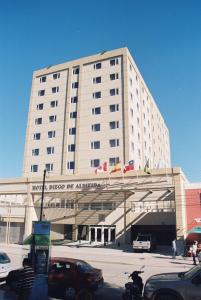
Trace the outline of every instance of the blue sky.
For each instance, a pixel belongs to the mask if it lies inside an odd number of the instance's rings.
[[[201,0],[166,0],[103,0],[99,1],[83,0],[74,1],[70,0],[8,0],[0,2],[0,103],[1,107],[0,120],[0,178],[20,177],[22,173],[23,156],[29,99],[33,71],[49,65],[61,63],[73,59],[121,47],[127,46],[131,52],[170,130],[172,161],[172,166],[180,166],[190,181],[201,181],[201,22]]]

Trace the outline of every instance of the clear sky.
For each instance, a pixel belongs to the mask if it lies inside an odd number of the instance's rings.
[[[135,60],[163,116],[170,131],[172,161],[172,165],[181,167],[189,180],[193,182],[201,182],[201,0],[114,0],[75,0],[0,0],[0,150],[0,178],[20,177],[22,173],[23,156],[28,109],[32,76],[33,71],[40,68],[108,50],[127,46]]]

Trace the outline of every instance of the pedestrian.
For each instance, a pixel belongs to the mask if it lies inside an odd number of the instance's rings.
[[[197,248],[197,241],[194,241],[193,246],[192,244],[192,249],[193,263],[194,265],[198,264],[196,262]]]
[[[17,300],[29,300],[31,296],[34,279],[35,275],[34,276],[34,272],[31,266],[31,262],[29,258],[24,258],[23,263],[23,268],[20,274],[19,280],[17,284],[18,294]]]
[[[176,258],[177,250],[176,244],[176,240],[175,238],[172,242],[172,244],[173,256],[172,256],[174,260]]]

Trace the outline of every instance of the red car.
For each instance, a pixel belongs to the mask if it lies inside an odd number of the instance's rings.
[[[63,299],[74,296],[72,295],[79,291],[84,290],[94,291],[103,285],[103,281],[102,270],[94,268],[90,265],[84,261],[76,259],[68,258],[52,257],[49,264],[48,287],[48,295],[51,297],[57,297]]]

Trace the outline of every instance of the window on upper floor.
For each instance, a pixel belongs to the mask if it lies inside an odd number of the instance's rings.
[[[119,139],[110,139],[109,142],[109,146],[112,147],[118,147],[119,145]]]
[[[54,100],[50,102],[50,107],[52,107],[53,108],[58,106],[58,101],[56,100]]]
[[[132,86],[132,78],[130,78],[129,82],[130,80],[130,86]]]
[[[120,162],[119,157],[113,157],[109,158],[109,165],[112,166],[113,166],[119,163]]]
[[[80,74],[79,73],[79,68],[74,68],[73,70],[73,74],[76,75]]]
[[[53,163],[47,163],[46,165],[45,163],[45,168],[47,172],[52,172],[53,170]]]
[[[40,117],[41,118],[36,118],[35,121],[35,125],[39,125],[42,124],[42,118]]]
[[[42,83],[46,82],[46,76],[42,76],[41,78],[40,76],[40,83]]]
[[[60,78],[60,73],[54,73],[53,76],[54,81],[55,80]]]
[[[131,115],[132,118],[134,114],[134,113],[132,108],[130,109]]]
[[[109,125],[110,129],[114,129],[119,128],[119,121],[112,121],[108,123],[110,124]]]
[[[138,94],[138,89],[136,89],[136,93],[138,96],[139,92]]]
[[[70,112],[70,118],[75,119],[73,118],[77,118],[77,112]]]
[[[98,159],[94,159],[92,160],[91,161],[91,167],[98,167],[100,164],[100,160]]]
[[[93,83],[96,84],[101,83],[101,76],[97,77],[94,77],[93,79]]]
[[[50,116],[49,117],[49,122],[55,122],[57,118],[57,116],[56,115],[52,115]]]
[[[70,128],[69,129],[69,135],[75,135],[76,133],[76,128],[74,127]]]
[[[119,104],[113,104],[109,106],[110,112],[114,112],[119,111]]]
[[[110,96],[114,96],[119,94],[119,89],[117,88],[113,88],[115,89],[110,89]]]
[[[31,172],[38,172],[38,165],[31,165]]]
[[[38,104],[37,105],[37,110],[43,110],[44,104],[42,103]]]
[[[75,144],[71,144],[69,145],[68,146],[68,152],[75,152]]]
[[[119,63],[118,58],[113,58],[115,59],[111,59],[110,62],[110,66],[113,66],[118,64]]]
[[[38,96],[44,96],[45,94],[45,90],[39,90],[38,92]]]
[[[54,154],[54,147],[47,147],[46,150],[48,155],[53,154]]]
[[[100,149],[100,141],[94,141],[92,142],[91,143],[91,149]]]
[[[114,74],[110,74],[110,80],[115,80],[119,78],[119,74],[117,73],[112,73]]]
[[[41,133],[34,133],[34,140],[40,140],[41,136]]]
[[[52,93],[56,93],[59,92],[59,86],[55,87],[52,87]]]
[[[102,65],[101,63],[95,63],[94,65],[94,69],[101,69]]]
[[[32,156],[38,156],[39,154],[39,148],[35,148],[37,149],[33,149],[32,152]]]
[[[67,169],[70,170],[74,170],[75,166],[75,162],[73,161],[68,161],[67,164]]]
[[[100,123],[96,123],[98,124],[93,124],[92,127],[91,127],[93,132],[95,132],[100,131],[100,127],[101,127]]]
[[[72,88],[75,89],[79,87],[79,82],[73,82],[72,84]]]
[[[77,103],[78,101],[78,97],[76,96],[72,97],[71,98],[71,103]]]
[[[54,138],[56,134],[55,130],[51,131],[48,131],[48,138]]]
[[[95,115],[101,114],[101,107],[94,107],[96,108],[92,108],[92,114]]]
[[[101,92],[99,90],[98,92],[94,92],[93,95],[93,99],[96,99],[101,98]]]

